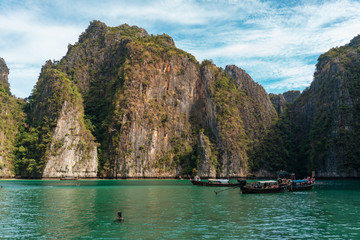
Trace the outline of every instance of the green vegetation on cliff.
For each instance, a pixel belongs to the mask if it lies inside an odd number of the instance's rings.
[[[176,48],[173,38],[165,34],[156,36],[150,35],[142,28],[126,25],[111,28],[99,21],[93,21],[74,45],[69,45],[67,54],[59,61],[46,63],[42,69],[39,79],[31,95],[25,103],[11,96],[7,78],[9,71],[0,61],[0,174],[11,169],[20,177],[42,177],[45,171],[50,176],[55,172],[59,175],[70,171],[68,167],[87,177],[89,170],[101,177],[174,177],[179,175],[200,173],[207,177],[244,176],[248,173],[275,172],[279,170],[293,171],[301,175],[316,169],[320,176],[358,176],[360,165],[360,129],[360,36],[343,47],[335,48],[320,56],[312,85],[302,93],[290,92],[281,96],[272,95],[272,99],[278,110],[278,115],[265,90],[251,79],[245,71],[235,66],[227,66],[225,70],[217,67],[210,61],[206,60],[199,64],[192,55]],[[70,165],[57,167],[58,161],[68,161]],[[97,158],[99,164],[91,164]]]
[[[139,171],[145,171],[153,169],[164,171],[174,170],[183,161],[180,152],[188,155],[190,145],[188,137],[191,133],[191,127],[187,126],[176,133],[171,130],[168,136],[170,140],[168,146],[162,146],[163,149],[156,149],[157,162],[148,162],[151,139],[163,133],[178,121],[185,123],[188,116],[182,114],[171,116],[177,107],[167,101],[175,102],[176,93],[180,97],[181,92],[168,89],[164,91],[162,84],[173,81],[174,74],[178,79],[184,76],[187,62],[197,63],[193,56],[176,48],[172,38],[165,34],[157,36],[150,35],[143,29],[125,24],[117,27],[109,27],[98,21],[92,21],[88,29],[80,36],[78,43],[69,46],[68,53],[56,67],[66,74],[69,78],[78,88],[84,99],[85,118],[93,134],[99,143],[99,175],[108,177],[115,176],[123,168],[129,169],[141,165],[145,170],[135,170]],[[140,140],[134,144],[134,140],[128,140],[132,130],[138,132],[139,128],[144,129]],[[178,64],[184,64],[181,68],[171,69]],[[177,146],[179,142],[185,143],[181,149]],[[130,166],[125,162],[136,162]],[[150,96],[154,91],[154,96]],[[130,158],[135,160],[125,160]]]
[[[210,83],[210,96],[215,106],[217,126],[216,132],[210,133],[219,136],[216,143],[219,154],[217,157],[219,162],[217,171],[220,173],[222,168],[226,163],[220,159],[228,158],[224,156],[231,153],[236,153],[240,161],[242,167],[246,168],[247,163],[246,152],[249,148],[250,138],[246,133],[244,124],[242,118],[241,108],[249,103],[247,96],[243,90],[237,88],[236,81],[225,73],[225,71],[217,67],[209,61],[204,61],[201,67],[202,69],[207,68],[211,73],[213,79]],[[240,169],[234,169],[234,171],[238,171]],[[207,132],[206,134],[211,134]]]
[[[22,110],[24,103],[25,102],[11,95],[10,90],[10,86],[8,80],[9,69],[6,64],[4,59],[0,58],[0,177],[9,177],[13,176],[14,162],[15,157],[13,153],[15,146],[15,138],[18,131],[19,124],[22,120],[24,118],[24,114]]]
[[[263,169],[276,171],[282,169],[305,174],[315,169],[319,176],[329,177],[358,176],[360,169],[359,151],[360,135],[360,60],[360,35],[345,46],[334,48],[323,54],[319,57],[313,83],[288,108],[267,137],[265,143],[254,153],[252,164],[253,170]]]
[[[357,36],[348,44],[342,47],[334,48],[319,57],[315,78],[325,82],[319,91],[319,97],[322,101],[318,101],[318,108],[319,116],[312,128],[312,132],[320,128],[320,132],[312,133],[312,139],[316,139],[317,146],[326,153],[322,155],[317,149],[313,149],[311,158],[315,161],[317,159],[322,161],[318,165],[325,168],[328,163],[334,158],[339,173],[344,173],[348,175],[357,175],[360,171],[360,109],[360,36]],[[336,100],[327,95],[336,90]]]
[[[81,110],[82,102],[82,98],[74,84],[69,80],[65,74],[57,70],[55,65],[49,61],[44,66],[38,81],[25,107],[25,111],[27,118],[20,128],[20,132],[17,137],[15,168],[16,175],[26,177],[41,177],[49,156],[49,154],[54,154],[49,151],[50,144],[53,140],[53,134],[59,118],[60,114],[72,105],[77,105]],[[79,116],[81,119],[81,111],[78,111]],[[57,144],[63,144],[61,141]]]
[[[13,154],[14,149],[15,137],[18,132],[19,123],[21,122],[24,117],[24,114],[22,110],[24,103],[21,99],[18,99],[12,96],[6,91],[0,91],[0,156],[0,174],[2,171],[6,171],[5,176],[11,176],[13,168],[13,162],[15,158]]]

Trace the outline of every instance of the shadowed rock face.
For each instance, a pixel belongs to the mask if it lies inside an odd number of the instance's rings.
[[[12,96],[11,96],[8,79],[9,70],[3,58],[0,58],[0,177],[14,177],[14,170],[13,172],[14,165],[14,158],[12,154],[15,146],[15,137],[18,132],[18,128],[23,118],[23,114],[22,109],[23,101],[19,100]]]
[[[233,65],[225,67],[225,72],[236,81],[237,88],[245,93],[249,100],[244,106],[242,113],[243,113],[242,117],[245,122],[245,127],[248,132],[252,132],[253,138],[259,138],[262,133],[262,131],[257,135],[259,125],[264,124],[264,128],[266,129],[271,126],[272,121],[277,117],[277,115],[270,99],[264,88],[253,80],[244,70]]]
[[[294,102],[300,95],[300,91],[288,91],[282,94],[274,94],[270,93],[269,95],[270,99],[274,106],[278,114],[281,115],[284,113],[285,108],[287,104],[290,104]]]
[[[288,91],[284,93],[283,94],[283,95],[287,103],[293,103],[300,95],[300,91]]]
[[[304,90],[300,96],[295,92],[270,96],[281,117],[274,127],[272,133],[266,137],[267,141],[256,153],[254,168],[262,170],[272,169],[274,171],[285,167],[289,171],[294,171],[303,174],[310,174],[314,169],[318,177],[358,177],[360,169],[359,151],[360,135],[360,103],[359,99],[360,93],[360,74],[359,35],[345,46],[332,49],[319,57],[313,82],[310,87]]]
[[[214,163],[215,159],[212,157],[214,156],[212,151],[213,151],[211,147],[212,143],[210,142],[209,138],[202,133],[199,134],[198,145],[198,149],[200,157],[200,159],[198,167],[198,175],[202,177],[205,177],[212,178],[216,177],[216,163]]]
[[[329,177],[355,177],[359,176],[360,166],[360,162],[358,157],[360,140],[359,135],[360,118],[359,109],[360,104],[359,99],[360,94],[359,85],[360,80],[359,75],[360,68],[359,41],[360,35],[348,44],[342,47],[332,49],[326,53],[322,54],[319,58],[316,71],[314,75],[314,80],[309,89],[307,89],[295,103],[296,109],[301,119],[304,119],[305,127],[309,132],[310,151],[309,160],[314,163],[314,167],[316,167],[318,176]]]
[[[8,77],[9,71],[6,64],[4,59],[0,57],[0,85],[4,90],[9,86],[8,81]],[[11,176],[11,173],[5,157],[4,158],[4,154],[0,154],[0,176]],[[3,131],[3,127],[5,127],[6,123],[2,121],[1,123],[0,138],[0,149],[1,153],[4,153],[5,149],[8,147],[6,143],[7,137],[6,135],[5,137],[5,132]],[[4,105],[1,108],[0,117],[2,114]],[[0,97],[2,101],[5,97],[5,93],[4,95]]]

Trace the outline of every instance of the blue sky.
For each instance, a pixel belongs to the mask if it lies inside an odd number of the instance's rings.
[[[360,0],[348,0],[324,1],[308,0],[304,1],[258,0],[178,0],[148,1],[132,0],[128,1],[114,0],[24,0],[20,1],[0,0],[0,57],[4,58],[10,70],[9,79],[12,93],[19,97],[28,97],[37,81],[42,66],[48,59],[59,60],[66,54],[68,43],[74,44],[93,19],[99,20],[110,26],[116,26],[126,23],[144,28],[151,34],[160,34],[165,33],[173,37],[177,47],[193,54],[198,60],[211,59],[218,67],[234,64],[248,72],[254,80],[262,85],[268,93],[281,93],[288,90],[302,90],[311,83],[318,56],[333,47],[344,45],[360,33]]]

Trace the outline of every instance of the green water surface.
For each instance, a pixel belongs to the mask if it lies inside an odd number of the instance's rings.
[[[360,239],[360,180],[318,181],[314,189],[306,192],[246,195],[240,193],[239,189],[234,189],[215,194],[221,188],[194,186],[187,180],[83,180],[71,181],[49,180],[1,180],[0,185],[4,187],[0,191],[0,239]],[[117,211],[122,211],[125,221],[120,223],[115,221]]]

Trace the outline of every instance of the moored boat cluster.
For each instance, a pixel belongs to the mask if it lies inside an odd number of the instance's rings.
[[[245,180],[238,180],[235,182],[228,179],[209,179],[206,181],[201,180],[199,177],[194,177],[196,178],[190,180],[193,185],[202,186],[240,187],[242,194],[259,193],[277,193],[290,191],[290,192],[311,190],[315,184],[314,171],[312,177],[308,177],[304,179],[298,180],[295,179],[295,174],[290,174],[291,178],[285,178],[287,177],[280,178],[280,177],[276,180],[256,181],[248,182]]]

